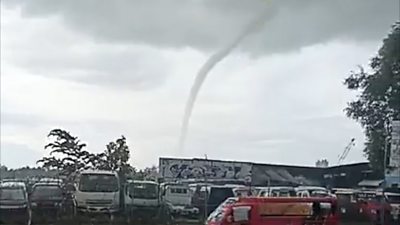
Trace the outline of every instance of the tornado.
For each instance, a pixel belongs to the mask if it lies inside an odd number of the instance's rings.
[[[189,96],[186,103],[185,108],[180,134],[179,144],[178,149],[179,153],[183,153],[185,145],[190,120],[194,107],[197,97],[202,86],[210,71],[221,61],[226,57],[227,57],[232,50],[239,45],[240,42],[247,36],[256,31],[264,22],[268,14],[266,10],[260,15],[258,16],[247,25],[235,38],[228,42],[226,46],[215,53],[208,59],[200,69],[197,74],[195,78],[194,82],[191,88]]]

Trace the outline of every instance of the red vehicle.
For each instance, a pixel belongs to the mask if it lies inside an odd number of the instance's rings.
[[[392,207],[381,192],[373,191],[363,191],[356,194],[357,201],[360,214],[363,214],[366,219],[373,224],[380,224],[381,218],[383,214],[385,223],[386,224],[391,224],[393,219],[392,212]],[[382,214],[382,210],[385,212]]]
[[[241,225],[245,224],[258,225],[285,225],[289,224],[294,225],[335,225],[339,224],[337,208],[337,202],[335,198],[263,198],[251,197],[249,198],[245,198],[229,199],[225,202],[212,213],[207,220],[207,225]]]

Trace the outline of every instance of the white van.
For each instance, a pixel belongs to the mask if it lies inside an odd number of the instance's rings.
[[[76,211],[80,214],[90,213],[91,214],[100,214],[102,213],[113,214],[119,211],[119,207],[120,203],[119,199],[120,195],[120,187],[118,175],[116,172],[109,171],[95,170],[85,170],[79,174],[76,184],[75,197]]]

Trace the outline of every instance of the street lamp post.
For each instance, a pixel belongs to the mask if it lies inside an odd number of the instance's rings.
[[[207,205],[208,199],[208,183],[207,185],[208,180],[207,175],[208,177],[207,171],[205,168],[204,175],[205,188],[204,205],[204,220],[207,220],[208,212],[208,203]],[[205,159],[207,163],[208,158],[206,153],[205,155]]]

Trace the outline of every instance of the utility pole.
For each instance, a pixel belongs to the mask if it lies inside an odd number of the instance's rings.
[[[207,205],[208,201],[208,176],[207,171],[205,168],[204,175],[205,188],[204,205],[204,219],[206,222],[208,215],[208,203]],[[207,155],[208,154],[205,154],[205,158],[206,162],[206,164],[208,159]]]
[[[383,178],[381,203],[380,220],[380,224],[383,225],[384,225],[385,219],[385,207],[386,203],[385,194],[386,179],[385,180],[386,175],[387,163],[388,145],[388,142],[389,136],[386,136],[385,139],[384,145],[384,150],[383,169]]]

